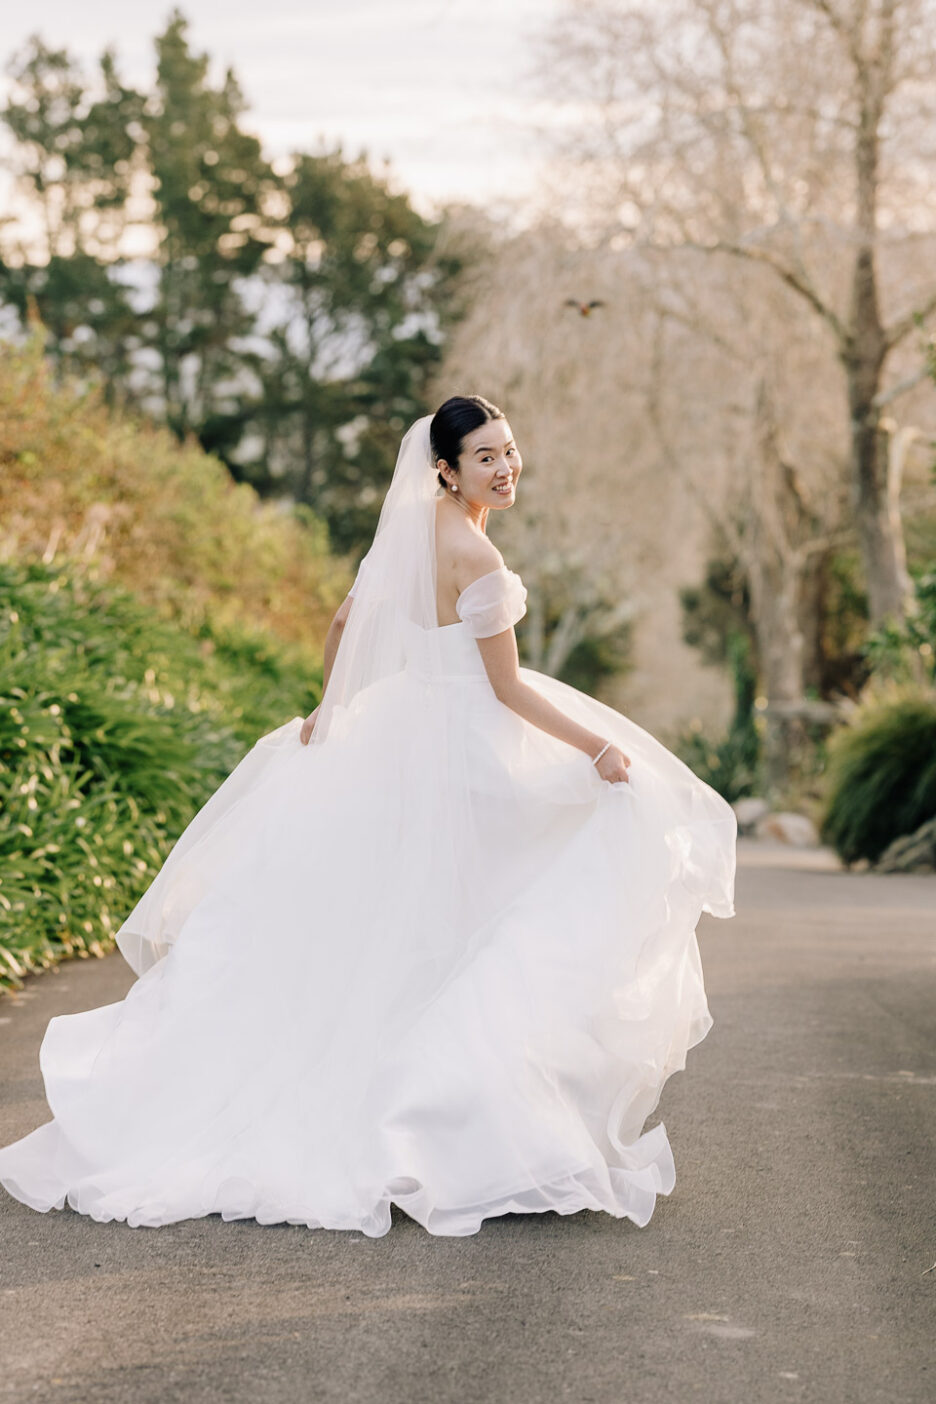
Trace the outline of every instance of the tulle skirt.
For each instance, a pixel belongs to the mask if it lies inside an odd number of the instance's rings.
[[[385,1235],[393,1203],[435,1235],[473,1235],[485,1219],[508,1212],[601,1210],[646,1226],[658,1195],[672,1192],[676,1173],[665,1126],[643,1130],[667,1080],[711,1027],[695,930],[702,912],[732,917],[737,823],[732,807],[639,725],[566,684],[524,667],[520,677],[574,719],[618,744],[631,757],[630,782],[603,782],[588,756],[527,722],[496,698],[464,626],[448,626],[446,669],[430,674],[413,665],[358,696],[323,744],[301,745],[298,716],[260,740],[196,816],[118,934],[118,945],[138,977],[123,1001],[49,1021],[39,1063],[52,1119],[0,1152],[0,1184],[36,1211],[70,1207],[97,1220],[157,1226],[210,1214]]]

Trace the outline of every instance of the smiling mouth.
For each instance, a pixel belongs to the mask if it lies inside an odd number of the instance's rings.
[[[495,485],[493,490],[497,492],[501,495],[507,495],[512,489],[513,485],[512,481],[502,485]]]

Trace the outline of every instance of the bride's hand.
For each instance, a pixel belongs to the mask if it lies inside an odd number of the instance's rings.
[[[300,732],[299,737],[300,741],[303,745],[308,744],[313,731],[315,719],[320,706],[320,703],[308,716],[303,723]]]
[[[630,758],[612,743],[600,758],[595,766],[602,779],[612,782],[625,781],[629,783],[629,778],[626,767],[631,764]]]

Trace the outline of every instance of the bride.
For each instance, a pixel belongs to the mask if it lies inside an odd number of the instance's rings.
[[[513,505],[523,463],[503,412],[479,396],[455,396],[405,433],[371,547],[325,641],[325,686],[319,708],[261,737],[187,827],[116,937],[137,978],[123,1001],[49,1020],[38,1057],[52,1118],[0,1152],[0,1183],[25,1205],[152,1227],[206,1215],[387,1234],[393,1203],[435,1235],[474,1235],[485,1218],[512,1212],[600,1210],[644,1226],[676,1177],[664,1123],[642,1130],[668,1079],[711,1028],[695,931],[700,915],[734,916],[736,818],[730,805],[638,724],[570,686],[519,664],[513,625],[525,614],[526,589],[487,536],[488,515]]]

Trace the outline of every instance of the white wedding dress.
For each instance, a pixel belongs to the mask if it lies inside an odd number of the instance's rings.
[[[526,590],[517,574],[502,566],[474,581],[458,598],[459,623],[428,631],[412,626],[403,669],[360,692],[337,716],[327,745],[301,745],[299,716],[260,739],[189,825],[116,937],[138,978],[120,1003],[50,1019],[39,1060],[52,1119],[0,1152],[0,1183],[35,1210],[70,1207],[97,1220],[152,1227],[210,1214],[385,1235],[394,1203],[434,1235],[473,1235],[485,1218],[509,1212],[601,1210],[646,1226],[658,1195],[672,1191],[676,1174],[665,1126],[642,1130],[667,1079],[711,1028],[695,931],[701,913],[733,916],[736,822],[731,806],[639,725],[566,684],[524,667],[520,676],[572,718],[620,746],[631,759],[630,782],[604,782],[587,755],[527,722],[496,698],[475,639],[508,627],[525,613]]]

